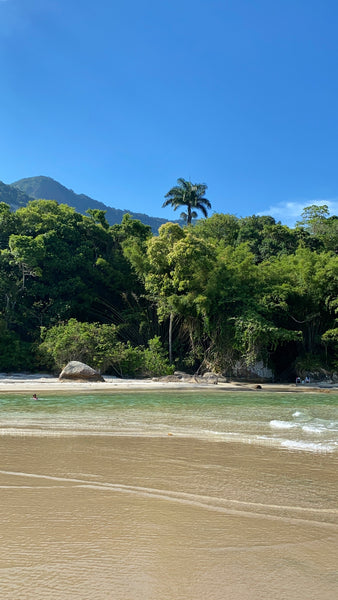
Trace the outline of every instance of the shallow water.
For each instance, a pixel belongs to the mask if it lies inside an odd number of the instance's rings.
[[[104,435],[161,436],[169,433],[177,436],[191,437],[213,441],[233,441],[315,452],[336,452],[338,448],[338,394],[246,393],[235,392],[205,393],[171,392],[128,392],[105,394],[46,395],[37,401],[24,395],[0,397],[0,435]]]
[[[336,600],[338,587],[337,522],[337,396],[331,394],[181,393],[124,393],[67,396],[47,395],[37,402],[24,395],[2,396],[0,406],[0,520],[0,599],[24,598],[28,600],[64,599],[169,600],[225,600]]]

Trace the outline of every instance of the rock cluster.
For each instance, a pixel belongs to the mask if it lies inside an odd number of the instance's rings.
[[[212,372],[206,372],[201,376],[194,374],[189,374],[181,371],[177,371],[172,375],[152,379],[155,381],[185,383],[211,384],[226,383],[228,382],[227,378]]]

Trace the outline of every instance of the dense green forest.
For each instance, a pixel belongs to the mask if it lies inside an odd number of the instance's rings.
[[[230,214],[216,214],[182,227],[176,223],[166,223],[159,228],[158,235],[153,234],[150,227],[124,214],[121,224],[109,225],[102,210],[90,209],[83,216],[67,205],[50,200],[34,200],[13,212],[7,203],[0,203],[0,370],[4,372],[25,370],[57,372],[69,359],[83,360],[105,372],[127,376],[161,375],[178,369],[193,372],[214,371],[232,377],[250,370],[259,362],[272,370],[275,380],[291,380],[298,374],[338,371],[338,218],[330,215],[326,207],[311,206],[304,210],[301,222],[291,229],[268,216],[237,217]]]

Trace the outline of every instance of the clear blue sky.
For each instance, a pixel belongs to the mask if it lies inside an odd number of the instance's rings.
[[[9,183],[21,178],[39,175],[50,176],[78,193],[84,193],[111,206],[170,219],[180,214],[161,208],[166,193],[179,177],[207,184],[213,212],[229,212],[240,217],[253,214],[271,214],[285,223],[292,223],[304,207],[314,203],[328,203],[332,214],[338,214],[338,5],[336,0],[100,0],[0,0],[0,180]]]

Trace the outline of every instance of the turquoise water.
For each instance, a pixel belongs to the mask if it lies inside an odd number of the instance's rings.
[[[338,451],[338,394],[245,392],[208,393],[197,391],[191,393],[174,391],[127,392],[74,394],[42,394],[37,402],[27,395],[0,394],[0,436],[77,436],[82,435],[157,436],[170,435],[218,441],[226,441],[286,448],[293,450],[330,453]]]

